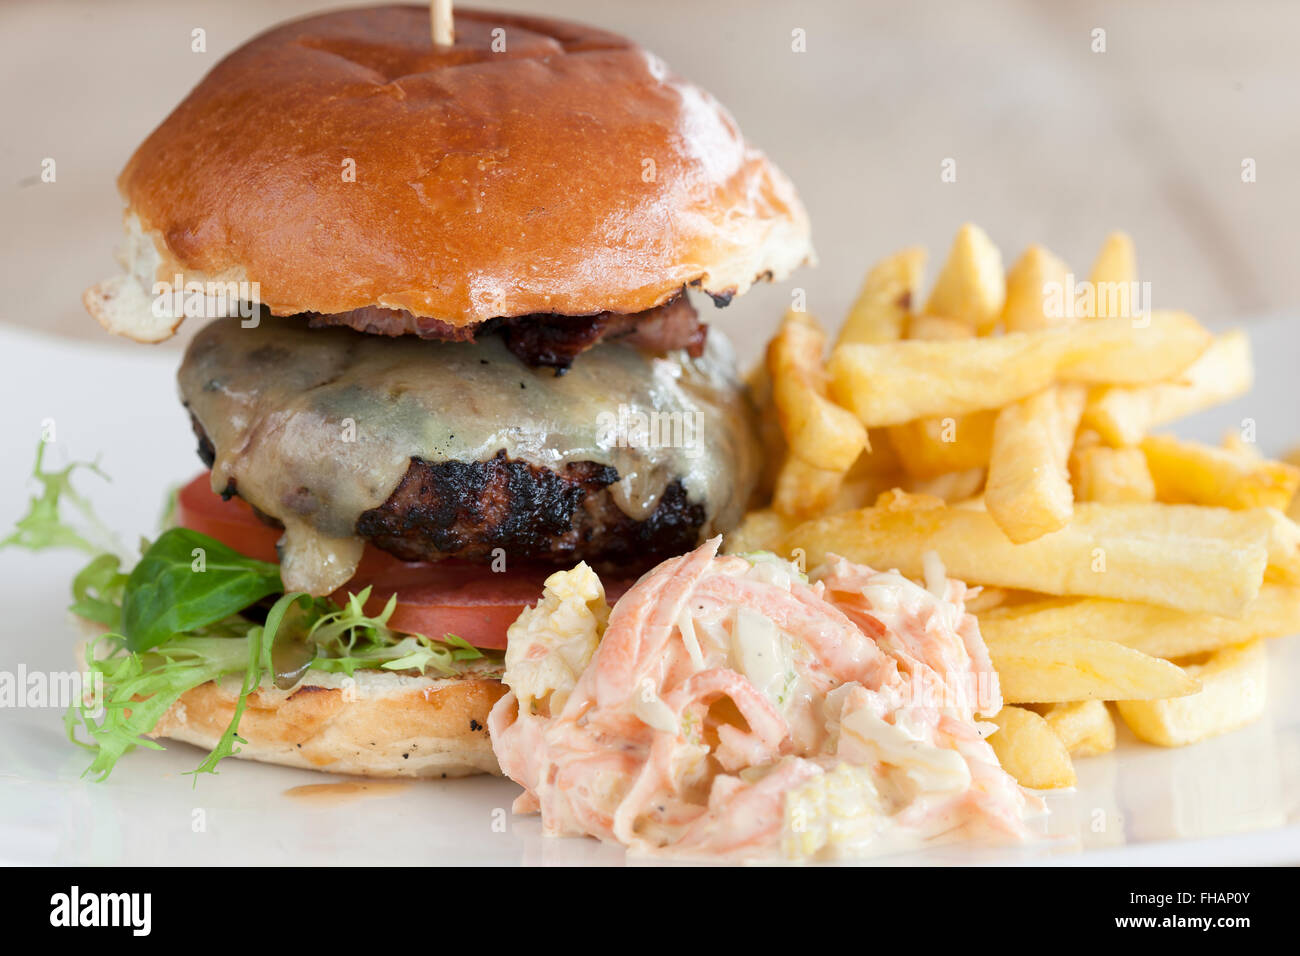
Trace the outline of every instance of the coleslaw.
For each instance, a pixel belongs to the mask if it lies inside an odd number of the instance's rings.
[[[975,619],[964,610],[967,586],[947,578],[937,558],[927,562],[926,585],[836,558],[806,576],[795,565],[771,554],[718,555],[718,538],[647,573],[610,611],[597,575],[584,564],[550,576],[541,602],[523,613],[510,630],[504,681],[510,689],[490,714],[490,735],[502,769],[526,791],[513,804],[516,813],[540,812],[546,835],[591,835],[637,852],[691,857],[814,860],[876,855],[939,840],[1021,841],[1029,837],[1025,820],[1043,805],[1001,769],[986,738],[995,725],[981,721],[1002,708],[1000,689]]]

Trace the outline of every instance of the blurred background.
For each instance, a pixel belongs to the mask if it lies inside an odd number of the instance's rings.
[[[1294,310],[1300,299],[1300,271],[1294,264],[1300,209],[1300,62],[1293,47],[1300,32],[1300,4],[1283,0],[1228,3],[1199,0],[912,2],[677,0],[614,3],[595,0],[479,0],[477,4],[579,19],[632,36],[727,104],[748,136],[793,177],[809,210],[821,263],[782,286],[757,289],[723,312],[706,311],[753,358],[797,286],[807,290],[810,309],[837,326],[870,262],[913,242],[930,246],[933,276],[957,227],[966,220],[982,224],[1011,262],[1028,242],[1044,243],[1084,275],[1106,231],[1122,227],[1136,238],[1141,278],[1151,282],[1155,306],[1185,308],[1214,326]],[[0,6],[0,220],[0,321],[111,344],[79,304],[82,288],[114,272],[121,208],[113,180],[135,146],[223,54],[280,20],[343,4],[301,0],[8,0]],[[207,52],[189,49],[194,27],[206,29]],[[42,160],[57,161],[57,182],[41,182]],[[941,182],[941,165],[954,159],[957,182]],[[791,49],[795,30],[803,30],[806,52]],[[1254,167],[1255,182],[1243,182],[1243,164]],[[185,336],[158,348],[176,350]]]

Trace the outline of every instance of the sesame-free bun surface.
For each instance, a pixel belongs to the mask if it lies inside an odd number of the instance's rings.
[[[349,683],[339,675],[309,670],[297,687],[284,692],[268,682],[251,692],[237,732],[247,743],[239,744],[236,757],[287,766],[374,777],[455,777],[480,773],[500,773],[488,736],[486,719],[495,701],[506,692],[503,683],[494,679],[412,677],[380,671],[357,670]],[[210,751],[219,741],[234,714],[239,688],[238,676],[221,681],[210,681],[186,692],[161,718],[150,735],[189,743]]]
[[[462,327],[496,317],[544,313],[638,312],[654,307],[688,284],[722,297],[743,292],[758,278],[780,279],[812,256],[805,213],[785,175],[744,141],[733,120],[711,96],[674,75],[657,58],[617,35],[561,21],[456,8],[454,46],[432,46],[427,5],[341,10],[277,26],[221,61],[135,152],[120,177],[130,227],[150,248],[132,257],[134,276],[161,281],[256,281],[262,302],[277,314],[342,312],[366,306],[390,307]],[[151,340],[171,333],[154,323]]]

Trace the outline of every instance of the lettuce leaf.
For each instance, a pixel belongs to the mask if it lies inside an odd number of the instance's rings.
[[[87,500],[75,490],[71,481],[73,474],[80,470],[89,471],[108,481],[96,462],[73,462],[60,471],[45,471],[42,466],[47,442],[41,441],[37,447],[33,476],[41,487],[40,493],[29,501],[28,513],[17,521],[13,532],[0,541],[0,548],[19,547],[34,551],[55,548],[71,548],[95,555],[119,550],[115,538],[99,520]],[[79,514],[87,529],[78,529],[64,519],[60,511],[69,506]]]
[[[249,558],[204,534],[180,527],[167,530],[147,549],[127,580],[122,605],[122,628],[131,651],[146,651],[176,634],[188,633],[230,616],[264,598],[284,591],[278,565]]]

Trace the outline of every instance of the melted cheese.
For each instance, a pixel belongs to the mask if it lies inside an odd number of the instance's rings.
[[[352,577],[362,548],[354,529],[361,514],[386,502],[416,457],[428,461],[488,461],[498,453],[558,471],[571,462],[592,461],[615,468],[620,478],[611,495],[622,511],[639,521],[651,513],[669,482],[681,477],[689,501],[706,509],[701,538],[735,525],[746,505],[757,463],[750,411],[735,382],[728,343],[713,329],[705,355],[696,361],[679,352],[659,359],[619,343],[606,343],[580,356],[566,375],[526,367],[493,335],[473,345],[365,335],[342,329],[308,329],[302,320],[265,318],[257,328],[242,328],[238,320],[215,320],[191,342],[179,374],[181,396],[216,448],[211,487],[218,492],[233,484],[242,498],[286,525],[281,547],[286,588],[328,594]],[[662,422],[645,441],[645,421]]]

